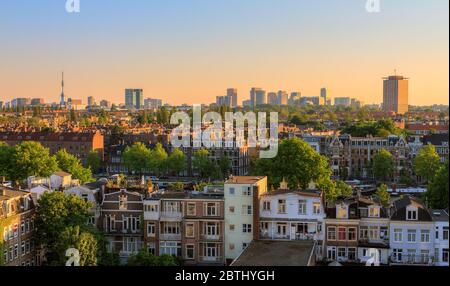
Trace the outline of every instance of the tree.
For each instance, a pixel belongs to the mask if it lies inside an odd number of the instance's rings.
[[[376,195],[380,200],[381,204],[385,207],[389,207],[390,203],[390,195],[388,192],[388,188],[384,183],[377,188]]]
[[[156,256],[148,252],[147,248],[142,248],[139,252],[132,254],[129,258],[127,262],[127,266],[142,266],[146,267],[157,266],[179,266],[180,264],[175,256],[166,255]]]
[[[126,148],[123,156],[124,162],[128,167],[132,171],[136,172],[142,175],[149,166],[149,163],[151,155],[151,151],[142,143],[138,142],[131,146]]]
[[[52,265],[63,265],[66,260],[65,253],[67,245],[74,245],[79,239],[82,232],[89,232],[88,218],[90,217],[89,212],[92,205],[81,198],[73,195],[66,196],[63,192],[46,192],[40,198],[36,210],[36,217],[35,224],[36,228],[35,237],[37,243],[46,249],[46,255],[48,263]],[[90,238],[84,236],[84,242],[88,241],[92,242]],[[76,227],[80,228],[77,231]]]
[[[181,182],[174,182],[176,183],[172,183],[169,185],[169,189],[178,191],[179,190],[183,190],[184,188],[184,184]]]
[[[91,169],[83,167],[79,159],[73,155],[69,154],[65,149],[60,149],[55,155],[56,160],[60,169],[71,174],[74,179],[78,179],[81,183],[85,183],[93,181]]]
[[[101,159],[98,152],[94,151],[91,151],[88,155],[86,159],[86,167],[87,167],[91,169],[93,173],[97,173],[100,167],[101,163]]]
[[[425,145],[419,152],[415,159],[413,163],[416,174],[420,176],[428,182],[430,182],[440,167],[440,158],[436,151],[435,146],[431,145]]]
[[[149,169],[151,170],[158,175],[159,175],[166,170],[167,166],[167,162],[168,154],[160,143],[157,143],[155,147],[150,153]]]
[[[11,157],[14,151],[14,148],[10,146],[3,142],[0,142],[0,176],[3,176],[9,178],[11,172],[10,172],[12,167],[10,166],[11,162]]]
[[[272,159],[256,159],[254,174],[259,175],[268,176],[269,181],[269,185],[278,186],[282,179],[285,178],[291,188],[295,188],[299,187],[306,189],[310,182],[315,182],[319,185],[327,183],[326,181],[330,179],[331,173],[327,158],[318,153],[306,142],[298,138],[283,140],[279,146],[278,153],[276,157]]]
[[[93,234],[87,231],[82,231],[79,225],[74,226],[69,226],[65,228],[62,232],[59,237],[58,244],[58,253],[65,253],[66,249],[73,248],[78,249],[80,256],[79,266],[97,266],[98,243],[97,240]],[[60,265],[64,263],[64,261],[58,261],[56,260],[51,262],[54,265]],[[64,258],[65,261],[68,258]]]
[[[167,164],[169,171],[175,173],[178,178],[180,172],[184,171],[186,168],[185,156],[183,152],[179,149],[177,148],[175,149],[174,149],[170,155],[167,160]]]
[[[351,186],[342,181],[336,181],[336,186],[337,192],[340,196],[349,197],[353,195],[353,190]]]
[[[391,153],[385,149],[381,149],[373,158],[372,166],[374,177],[379,180],[386,183],[393,174],[394,170],[394,164],[393,157]]]
[[[449,161],[447,160],[444,165],[439,168],[430,184],[429,184],[427,193],[426,195],[430,203],[431,208],[438,209],[445,209],[449,207]]]
[[[209,154],[208,150],[204,149],[201,149],[196,151],[195,150],[194,155],[192,161],[193,169],[199,174],[202,179],[206,178],[210,179],[210,178],[214,173],[215,166],[214,165],[209,158]]]
[[[54,157],[50,156],[48,149],[43,147],[39,142],[27,141],[26,142],[22,142],[14,146],[11,156],[9,177],[13,180],[22,180],[28,178],[29,176],[48,177],[54,172],[58,170],[58,166]]]
[[[221,156],[219,160],[218,164],[220,171],[220,175],[221,179],[227,178],[231,170],[231,166],[230,159],[226,156]]]

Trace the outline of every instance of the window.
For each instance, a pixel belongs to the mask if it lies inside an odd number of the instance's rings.
[[[430,240],[430,231],[428,230],[421,230],[421,242],[429,242]]]
[[[144,208],[146,212],[158,212],[158,205],[145,205]]]
[[[393,260],[396,262],[401,262],[402,260],[403,249],[393,249]]]
[[[407,256],[408,262],[411,262],[409,263],[415,262],[416,250],[414,249],[407,249]]]
[[[270,201],[264,201],[263,204],[263,211],[269,211],[271,210],[271,206]]]
[[[321,204],[317,202],[316,202],[314,203],[313,204],[313,214],[320,214],[321,212]]]
[[[162,234],[180,234],[180,230],[179,223],[173,222],[166,222],[163,227],[164,233]]]
[[[361,226],[360,229],[360,239],[368,239],[368,227],[366,226]]]
[[[186,237],[192,238],[193,236],[194,238],[194,223],[186,223],[186,229],[185,233]]]
[[[219,214],[219,208],[218,204],[214,203],[207,203],[204,205],[205,209],[205,216],[218,216]]]
[[[13,246],[10,246],[9,251],[9,261],[13,261],[14,259],[14,251],[13,253],[14,249],[13,251]]]
[[[252,225],[250,224],[243,224],[243,233],[251,233],[252,231]]]
[[[407,210],[407,220],[417,220],[417,210]]]
[[[205,243],[204,246],[203,253],[204,251],[204,258],[208,260],[215,260],[218,256],[219,258],[219,247],[214,243]]]
[[[345,260],[347,259],[346,252],[346,248],[344,247],[338,247],[337,250],[337,255],[338,260]]]
[[[403,238],[402,237],[403,232],[402,234],[402,229],[394,229],[394,242],[402,242]]]
[[[243,187],[242,194],[244,196],[252,196],[252,194],[251,187]]]
[[[186,250],[185,259],[191,260],[194,259],[195,247],[195,246],[191,244],[187,244],[189,245],[186,245],[185,252]]]
[[[229,225],[229,229],[230,231],[234,231],[235,229],[235,225]]]
[[[427,249],[422,249],[420,252],[420,259],[422,263],[428,263],[429,259],[429,250]]]
[[[21,235],[24,235],[25,233],[25,221],[23,221],[21,222],[20,231]]]
[[[327,239],[330,240],[336,240],[336,227],[328,227],[327,235]]]
[[[18,233],[19,229],[17,222],[16,224],[14,224],[13,228],[14,238],[17,238],[18,237]],[[28,225],[29,227],[29,222],[27,219]],[[27,227],[26,232],[28,232],[28,228]]]
[[[147,235],[150,237],[154,237],[156,233],[156,228],[155,223],[148,223],[147,226]]]
[[[234,214],[235,210],[235,207],[234,206],[230,206],[229,209],[229,213]]]
[[[156,247],[155,243],[148,243],[147,245],[147,249],[150,254],[156,255]]]
[[[285,214],[286,212],[286,201],[284,200],[278,200],[278,213],[281,214]]]
[[[8,250],[6,249],[5,248],[3,256],[6,264],[8,261]]]
[[[248,247],[248,243],[242,243],[242,250],[244,250]]]
[[[3,240],[6,241],[8,240],[8,228],[6,227],[4,227],[3,232]]]
[[[346,239],[346,228],[344,227],[339,227],[338,230],[338,240],[343,241],[347,240]]]
[[[370,226],[369,229],[369,238],[374,240],[378,240],[380,236],[379,235],[379,227],[375,226]]]
[[[127,196],[125,195],[120,195],[119,198],[119,209],[122,210],[126,210],[127,208]]]
[[[447,248],[448,249],[443,249],[442,254],[442,262],[447,262],[448,264],[449,260],[449,249]]]
[[[369,217],[376,218],[380,217],[380,208],[378,207],[370,207],[369,210]]]
[[[407,241],[410,242],[416,242],[416,230],[412,230],[410,228],[407,232]]]
[[[448,240],[449,238],[449,227],[443,227],[443,240]]]
[[[235,195],[235,188],[230,188],[229,191],[230,196],[231,195]]]
[[[14,247],[14,259],[17,259],[19,255],[18,244],[15,244]]]
[[[177,213],[181,212],[181,204],[179,202],[175,202],[168,201],[164,202],[163,207],[164,211],[170,213]]]
[[[439,240],[439,227],[435,227],[435,239],[438,240]]]
[[[277,234],[280,235],[286,235],[287,233],[287,225],[285,224],[277,224]]]
[[[235,245],[233,244],[229,244],[229,248],[230,250],[234,250],[235,249]]]
[[[251,215],[252,213],[252,206],[250,205],[243,205],[242,208],[242,214],[247,215]]]
[[[348,252],[347,256],[349,261],[355,261],[356,259],[356,248],[348,248]]]
[[[336,260],[336,247],[327,247],[327,258],[331,260]]]
[[[26,253],[25,248],[25,242],[22,242],[21,245],[21,254],[23,257]]]
[[[161,242],[160,245],[160,255],[164,255],[164,254],[168,255],[181,257],[181,243],[177,242]]]
[[[219,223],[213,222],[206,222],[203,226],[203,235],[212,236],[218,236],[219,234]]]
[[[348,228],[348,240],[351,241],[355,241],[357,236],[356,237],[357,229],[353,227],[349,227],[351,228]]]
[[[25,245],[25,249],[27,254],[30,253],[31,247],[30,240],[27,240]]]
[[[298,210],[299,214],[306,214],[306,206],[307,208],[306,204],[307,204],[306,200],[300,200],[298,201],[299,203],[299,208]]]
[[[191,216],[195,216],[196,214],[196,204],[194,203],[188,203],[187,206],[187,215]]]

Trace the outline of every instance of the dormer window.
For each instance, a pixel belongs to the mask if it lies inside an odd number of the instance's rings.
[[[418,220],[418,212],[417,208],[413,207],[408,207],[406,211],[406,220]]]
[[[336,218],[341,219],[348,219],[348,206],[344,204],[340,204],[336,206]]]
[[[380,208],[376,206],[373,206],[369,207],[369,217],[374,218],[379,218],[380,216]]]
[[[119,209],[122,210],[126,210],[127,208],[127,196],[125,195],[120,195],[119,198]]]

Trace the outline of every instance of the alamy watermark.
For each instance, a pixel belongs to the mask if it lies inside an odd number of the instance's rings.
[[[67,0],[65,6],[66,12],[69,13],[80,13],[80,4],[81,6],[80,0]]]
[[[372,13],[377,13],[381,12],[381,0],[367,0],[366,3],[365,7],[367,12]]]
[[[179,126],[172,130],[170,141],[173,147],[180,148],[180,147],[217,148],[225,147],[226,148],[239,147],[260,148],[259,157],[268,159],[276,157],[278,150],[278,112],[270,112],[269,125],[267,128],[267,114],[264,112],[258,112],[258,116],[253,112],[248,112],[244,114],[241,112],[225,112],[225,120],[218,112],[208,112],[204,114],[202,119],[201,105],[194,105],[193,110],[192,127],[190,115],[185,112],[176,112],[171,117],[170,124]],[[246,130],[248,135],[245,136]]]

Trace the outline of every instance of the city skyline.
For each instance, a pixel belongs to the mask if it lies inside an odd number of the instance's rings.
[[[117,1],[110,3],[99,1],[83,1],[80,14],[70,14],[65,11],[63,3],[48,0],[35,3],[20,1],[3,1],[0,5],[0,34],[5,40],[0,49],[3,63],[0,67],[0,102],[23,97],[44,98],[46,102],[59,102],[61,71],[65,71],[65,98],[87,98],[92,95],[98,102],[103,99],[123,104],[125,88],[143,88],[146,97],[159,98],[170,104],[213,103],[216,97],[225,95],[228,87],[238,89],[239,104],[248,99],[251,87],[262,87],[266,92],[282,90],[302,92],[302,96],[319,96],[321,88],[326,87],[331,98],[342,97],[356,98],[368,104],[383,102],[382,78],[394,74],[394,70],[410,79],[409,103],[413,105],[448,104],[448,1],[435,0],[431,1],[413,0],[383,1],[381,13],[369,13],[364,9],[366,0],[336,1],[235,1],[150,1]],[[117,22],[118,17],[129,20]]]

